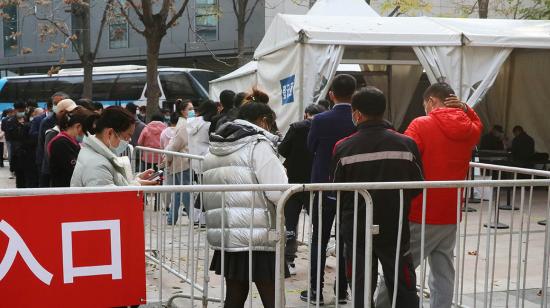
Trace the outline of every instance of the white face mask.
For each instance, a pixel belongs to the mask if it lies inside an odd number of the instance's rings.
[[[109,145],[109,149],[117,156],[119,156],[128,148],[129,142],[125,140],[124,140],[115,132],[115,134],[120,141],[119,140],[119,144],[117,147],[113,147],[110,143]]]

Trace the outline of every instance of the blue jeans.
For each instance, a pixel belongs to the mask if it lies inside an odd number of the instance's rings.
[[[173,193],[173,197],[174,198],[169,198],[169,202],[173,199],[173,203],[169,210],[167,223],[169,225],[173,225],[177,223],[179,216],[178,215],[182,199],[183,199],[184,206],[187,213],[189,213],[190,201],[190,193],[187,192],[183,193]],[[165,183],[168,185],[190,185],[190,170],[188,169],[182,172],[174,174],[167,174]]]

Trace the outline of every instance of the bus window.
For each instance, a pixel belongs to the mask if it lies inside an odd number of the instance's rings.
[[[122,101],[131,100],[136,100],[140,99],[142,93],[145,85],[146,81],[145,73],[133,73],[129,74],[120,74],[114,85],[112,89],[111,96],[112,100]]]
[[[54,87],[50,88],[56,90],[53,92],[58,92],[60,91],[68,94],[70,98],[76,99],[80,98],[82,94],[83,87],[82,83],[83,83],[83,76],[62,76],[58,78],[58,79]]]
[[[209,71],[190,70],[189,72],[201,85],[208,93],[209,89],[209,81],[213,80],[219,77],[219,74]]]
[[[183,72],[160,72],[160,77],[161,85],[167,100],[173,101],[179,98],[184,99],[194,99],[199,97],[187,75]]]
[[[94,75],[93,78],[93,100],[102,101],[112,101],[111,96],[112,91],[118,76],[116,75]]]

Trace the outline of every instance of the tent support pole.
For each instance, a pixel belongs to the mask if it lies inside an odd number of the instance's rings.
[[[510,116],[511,108],[511,100],[512,90],[513,78],[515,70],[515,54],[513,50],[510,55],[510,68],[508,71],[507,89],[506,93],[505,102],[505,116],[503,125],[505,134],[508,130],[509,126],[508,124]]]
[[[305,106],[305,101],[304,103],[305,97],[304,88],[304,51],[305,45],[301,39],[300,42],[300,70],[299,74],[300,94],[299,109],[297,121],[301,121],[302,120],[302,116],[304,112]]]

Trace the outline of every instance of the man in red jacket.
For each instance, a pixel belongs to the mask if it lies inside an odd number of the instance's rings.
[[[424,105],[427,116],[416,118],[404,133],[415,141],[421,154],[424,170],[425,181],[466,180],[473,147],[478,143],[482,130],[482,123],[474,110],[457,99],[451,87],[445,83],[436,83],[429,87],[423,95]],[[430,299],[431,307],[451,307],[452,302],[454,277],[453,255],[456,239],[457,207],[457,189],[428,189],[427,194],[425,218],[425,237],[424,257],[428,259],[430,267],[429,285],[431,294]],[[411,250],[415,268],[420,265],[421,250],[422,194],[413,200],[409,217],[411,237]]]

